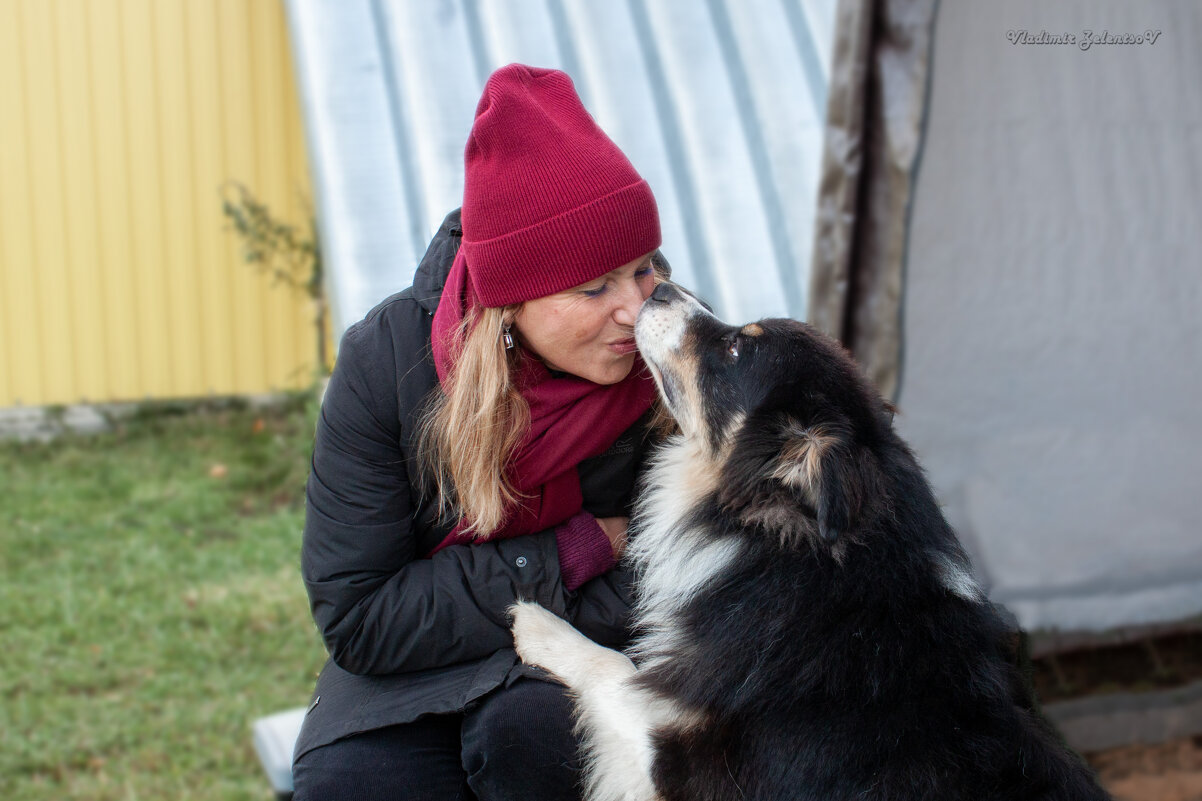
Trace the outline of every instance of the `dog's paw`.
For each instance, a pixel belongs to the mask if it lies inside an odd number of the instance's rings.
[[[576,630],[573,626],[536,603],[519,601],[509,608],[516,651],[524,663],[543,668],[574,691],[578,692],[611,680],[622,680],[635,672],[634,664],[623,654],[595,643]]]
[[[581,636],[568,623],[535,602],[519,601],[511,606],[508,611],[512,622],[512,630],[516,651],[524,663],[541,667],[562,679],[567,678],[560,672],[565,666],[565,654],[574,645],[573,641]]]

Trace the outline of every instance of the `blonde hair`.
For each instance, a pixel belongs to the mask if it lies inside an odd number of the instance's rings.
[[[470,308],[457,328],[451,332],[451,369],[441,392],[436,389],[418,424],[417,451],[423,474],[436,490],[439,512],[444,518],[462,516],[467,524],[466,531],[483,541],[504,523],[508,510],[523,498],[508,477],[510,462],[530,423],[529,406],[513,382],[513,367],[520,351],[506,349],[501,336],[520,307],[520,303],[503,308]]]

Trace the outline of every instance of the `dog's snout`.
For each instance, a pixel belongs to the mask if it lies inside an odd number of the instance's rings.
[[[665,282],[657,285],[649,298],[650,301],[661,303],[669,303],[674,297],[678,297],[680,293],[673,284]]]

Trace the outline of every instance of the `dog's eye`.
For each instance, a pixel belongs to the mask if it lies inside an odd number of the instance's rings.
[[[739,356],[739,341],[737,336],[729,338],[727,345],[727,351],[732,360],[737,360]]]

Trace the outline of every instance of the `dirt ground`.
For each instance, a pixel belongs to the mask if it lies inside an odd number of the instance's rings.
[[[1202,735],[1153,746],[1131,746],[1088,755],[1088,759],[1098,772],[1103,784],[1118,801],[1202,801]]]
[[[1032,661],[1032,678],[1038,697],[1045,703],[1117,692],[1132,693],[1161,690],[1202,680],[1202,628],[1196,622],[1187,628],[1181,626],[1140,639],[1122,639],[1112,644],[1046,654]],[[1118,801],[1202,801],[1202,735],[1152,746],[1130,746],[1087,755],[1104,785]]]

